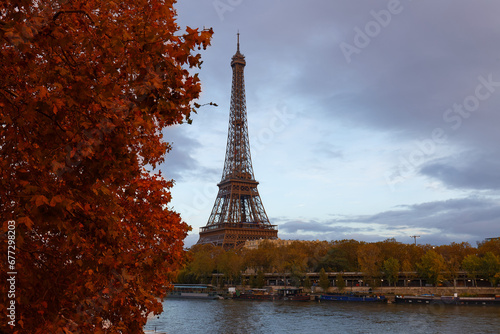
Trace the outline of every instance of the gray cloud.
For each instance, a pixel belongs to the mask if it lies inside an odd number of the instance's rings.
[[[289,234],[297,234],[320,233],[330,233],[343,234],[352,233],[367,232],[366,228],[351,227],[347,225],[337,225],[333,222],[326,222],[308,221],[296,220],[294,221],[287,221],[279,225],[280,232],[283,232]],[[373,231],[373,229],[369,228],[368,231]]]
[[[189,125],[183,125],[181,126],[175,126],[167,128],[164,132],[165,141],[167,141],[171,146],[170,152],[166,155],[165,160],[161,167],[162,171],[166,179],[173,179],[176,181],[182,181],[188,178],[203,178],[210,179],[214,178],[216,174],[220,176],[220,170],[205,167],[195,158],[197,150],[202,149],[203,145],[199,142],[191,137],[187,136],[182,128]]]
[[[498,153],[494,152],[489,155],[468,152],[458,156],[430,162],[423,166],[419,173],[435,178],[441,181],[450,188],[474,189],[481,190],[500,190],[500,179],[499,175],[500,167],[500,161],[498,158]]]
[[[454,199],[402,206],[393,210],[387,211],[372,215],[357,216],[353,215],[336,217],[325,221],[311,220],[288,220],[283,217],[272,220],[279,225],[279,234],[287,237],[291,236],[300,239],[315,239],[319,237],[329,240],[348,239],[379,241],[394,237],[405,242],[411,242],[406,238],[412,233],[421,233],[422,238],[426,243],[437,244],[466,241],[473,243],[480,240],[500,234],[500,202],[479,197],[471,197],[460,199]]]
[[[433,228],[437,228],[443,233],[458,235],[465,234],[487,237],[494,233],[498,233],[500,224],[500,205],[497,201],[490,199],[478,197],[471,197],[460,199],[454,199],[402,206],[401,209],[384,212],[371,216],[359,219],[360,222],[367,222],[383,224],[390,226],[398,226],[402,225],[414,228],[422,227]]]
[[[343,150],[338,147],[338,146],[328,142],[321,142],[315,147],[314,147],[312,151],[317,155],[321,156],[322,158],[329,159],[340,159],[344,158],[344,154]]]

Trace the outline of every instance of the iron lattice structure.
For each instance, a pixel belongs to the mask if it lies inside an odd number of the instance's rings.
[[[221,181],[218,185],[219,191],[206,226],[200,229],[200,237],[197,244],[212,244],[226,248],[236,248],[242,246],[246,240],[267,239],[277,239],[277,230],[276,225],[271,225],[266,213],[257,189],[258,183],[255,179],[251,159],[248,130],[244,78],[244,68],[246,64],[244,55],[239,52],[239,35],[238,33],[237,53],[232,57],[231,66],[233,71],[232,80],[232,89],[227,143],[224,167]]]

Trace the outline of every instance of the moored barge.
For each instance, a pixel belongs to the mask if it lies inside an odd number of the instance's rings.
[[[303,289],[299,288],[283,288],[285,289],[281,289],[277,290],[279,298],[285,301],[310,301],[311,299],[311,295],[303,292]]]
[[[385,296],[377,295],[368,295],[348,294],[326,294],[324,295],[320,295],[319,300],[320,301],[330,301],[351,302],[386,302],[386,300]]]
[[[493,305],[500,306],[500,296],[490,297],[469,297],[447,296],[429,296],[395,296],[395,303],[417,304],[452,305]]]
[[[280,299],[278,295],[273,293],[266,289],[250,289],[252,290],[242,291],[244,292],[236,291],[233,295],[233,299],[238,300],[249,300],[268,301],[272,301]]]
[[[218,295],[216,289],[209,285],[193,284],[174,284],[173,290],[168,292],[167,298],[184,299],[220,299],[219,295]]]

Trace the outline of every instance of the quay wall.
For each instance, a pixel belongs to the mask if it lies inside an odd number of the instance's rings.
[[[408,296],[413,295],[432,294],[438,296],[452,296],[456,293],[459,295],[500,295],[500,288],[474,287],[433,287],[391,287],[386,286],[382,287],[378,287],[372,288],[371,293],[387,295],[404,295]],[[343,289],[343,292],[366,292],[370,289],[366,287],[353,287],[353,289],[347,288]],[[333,287],[328,289],[328,292],[339,292],[338,288]],[[321,291],[321,288],[317,289]]]
[[[373,293],[378,293],[388,295],[392,294],[397,295],[412,295],[433,294],[439,296],[453,296],[456,292],[459,296],[462,295],[500,295],[500,288],[490,287],[380,287],[372,289]]]
[[[367,293],[387,295],[413,295],[432,294],[438,296],[453,296],[456,292],[459,296],[468,295],[478,296],[485,295],[500,295],[500,288],[490,287],[374,287],[370,289],[370,287],[347,287],[341,290],[336,287],[330,287],[328,290],[329,293],[336,293],[340,292],[345,293]],[[312,287],[311,292],[315,294],[319,294],[324,293],[320,287]],[[284,288],[284,286],[273,286],[273,290]]]

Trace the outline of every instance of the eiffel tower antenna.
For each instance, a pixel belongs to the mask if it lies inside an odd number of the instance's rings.
[[[240,49],[239,36],[240,34],[238,29],[237,38],[237,53],[240,53]]]
[[[251,160],[248,130],[244,78],[244,68],[246,64],[244,55],[240,53],[239,44],[239,31],[237,37],[237,50],[231,61],[231,66],[233,70],[230,112],[227,143],[224,167],[221,180],[218,184],[219,190],[211,214],[205,227],[200,228],[200,237],[197,244],[213,244],[227,249],[241,247],[246,240],[267,239],[277,239],[277,227],[270,223],[257,189],[258,183],[255,179]]]

